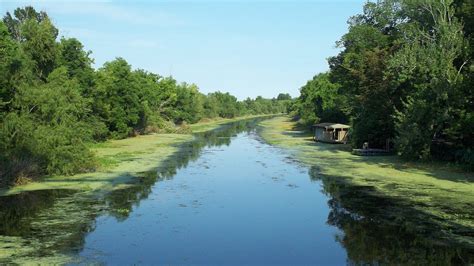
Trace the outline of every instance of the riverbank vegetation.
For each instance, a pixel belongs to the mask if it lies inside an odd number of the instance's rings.
[[[0,24],[0,186],[6,186],[25,183],[42,175],[70,175],[80,172],[90,172],[97,168],[97,161],[89,148],[90,144],[112,139],[119,139],[151,133],[187,133],[191,130],[188,125],[204,120],[220,118],[231,118],[248,115],[279,113],[285,112],[291,98],[285,93],[273,99],[256,98],[239,101],[232,95],[218,91],[204,95],[195,84],[180,83],[171,77],[165,77],[140,69],[135,69],[124,59],[119,57],[105,64],[97,70],[93,68],[93,61],[90,51],[86,51],[80,41],[74,38],[59,37],[59,31],[45,12],[39,12],[31,7],[25,7],[6,14]]]
[[[428,238],[441,240],[472,249],[474,245],[474,239],[471,232],[474,227],[474,174],[463,172],[443,164],[416,162],[408,162],[396,156],[361,157],[351,154],[349,145],[340,145],[317,143],[312,140],[312,135],[304,131],[297,130],[298,124],[287,117],[279,117],[262,122],[261,136],[269,143],[289,150],[300,161],[311,167],[311,178],[322,181],[325,188],[334,198],[343,199],[344,205],[338,207],[349,212],[351,217],[365,217],[391,224],[403,225],[408,231],[426,234]],[[382,250],[380,255],[387,256]]]
[[[350,123],[351,127],[350,137],[353,148],[361,148],[366,141],[372,148],[386,148],[387,141],[402,157],[412,160],[438,160],[454,162],[465,166],[469,169],[474,169],[474,64],[472,60],[474,39],[474,5],[472,1],[460,0],[387,0],[366,3],[362,14],[351,17],[348,22],[350,30],[337,42],[340,52],[328,60],[330,71],[316,75],[301,88],[301,94],[293,107],[293,114],[299,118],[301,123],[308,126],[315,122],[329,122]]]
[[[203,149],[231,144],[231,136],[254,129],[258,122],[268,118],[265,116],[250,116],[246,118],[220,119],[190,125],[198,132],[194,134],[183,134],[169,133],[142,135],[135,137],[92,144],[91,148],[101,166],[93,173],[84,173],[71,176],[52,176],[21,186],[0,190],[0,260],[0,264],[79,264],[90,264],[91,262],[81,260],[72,253],[84,248],[86,236],[95,229],[97,217],[110,216],[122,222],[132,216],[132,212],[145,200],[153,195],[153,191],[160,182],[173,179],[177,172],[201,156]],[[177,193],[189,193],[184,189],[180,189]]]
[[[33,182],[22,184],[9,188],[0,189],[0,196],[10,195],[28,191],[33,191],[51,189],[66,189],[92,192],[96,195],[110,193],[111,191],[137,185],[144,173],[152,172],[159,168],[162,176],[172,176],[171,172],[166,174],[165,168],[176,170],[176,161],[187,153],[191,152],[196,155],[187,154],[186,158],[197,157],[199,150],[196,146],[212,143],[209,138],[205,142],[199,138],[200,134],[219,135],[216,131],[221,130],[235,130],[245,124],[267,118],[267,115],[254,115],[229,119],[216,119],[209,121],[196,123],[188,126],[193,133],[155,133],[122,139],[111,139],[103,142],[89,143],[88,148],[94,156],[97,165],[94,172],[80,173],[68,176],[62,175],[51,175],[38,178]],[[228,128],[229,124],[233,128]]]

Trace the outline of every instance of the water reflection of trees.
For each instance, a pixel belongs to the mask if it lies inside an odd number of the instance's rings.
[[[140,173],[138,177],[139,182],[129,188],[113,191],[106,196],[105,200],[107,203],[110,214],[120,220],[126,219],[134,205],[147,198],[152,191],[152,186],[157,182],[164,180],[170,180],[175,176],[178,170],[187,167],[189,163],[198,159],[203,149],[207,147],[212,147],[227,146],[231,144],[231,139],[239,133],[252,131],[262,119],[250,119],[226,124],[214,130],[196,134],[194,140],[180,145],[178,151],[169,157],[153,171]]]
[[[0,197],[0,250],[14,248],[17,257],[28,257],[32,258],[39,257],[50,257],[62,251],[72,251],[84,245],[84,236],[94,228],[94,219],[101,209],[100,202],[86,193],[82,193],[73,190],[59,189],[57,190],[44,190],[32,191],[4,197]],[[3,252],[0,252],[0,264],[10,264],[15,257],[10,258],[1,256]]]
[[[324,192],[330,197],[328,204],[331,209],[328,219],[328,223],[341,229],[342,233],[336,237],[338,242],[346,249],[350,264],[390,264],[403,265],[407,264],[414,265],[464,265],[474,263],[474,251],[471,247],[453,243],[443,238],[438,232],[443,229],[429,222],[429,218],[413,209],[405,203],[377,195],[372,187],[352,185],[337,177],[319,175],[316,168],[311,168],[310,175],[313,180],[321,180]]]
[[[205,147],[216,147],[230,144],[231,138],[239,133],[252,131],[261,119],[249,119],[224,125],[215,130],[197,134],[194,140],[180,145],[178,151],[168,158],[154,170],[137,174],[138,182],[131,185],[126,188],[115,190],[102,197],[97,197],[87,193],[68,190],[44,190],[27,192],[12,196],[0,197],[0,236],[13,236],[25,239],[29,245],[35,245],[34,250],[25,247],[26,252],[20,255],[33,257],[38,256],[51,256],[59,252],[71,252],[76,253],[82,251],[87,233],[94,230],[96,216],[107,213],[119,220],[127,219],[132,208],[140,202],[148,197],[152,191],[152,187],[156,182],[173,178],[177,171],[198,158]],[[2,260],[0,256],[0,263],[11,263],[10,259]],[[2,241],[0,237],[0,248],[2,248]]]
[[[29,193],[19,194],[7,197],[0,197],[0,235],[17,236],[22,236],[31,232],[31,228],[27,225],[31,222],[29,218],[35,215],[42,209],[51,207],[53,204],[55,199],[65,197],[71,194],[74,191],[66,190],[42,190],[40,191],[34,191]]]

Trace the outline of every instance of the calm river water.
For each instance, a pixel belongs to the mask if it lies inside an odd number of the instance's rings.
[[[140,185],[114,192],[102,198],[93,199],[71,191],[38,192],[0,199],[4,219],[10,219],[7,225],[0,226],[0,235],[21,237],[45,246],[28,254],[29,258],[46,256],[59,253],[73,257],[72,263],[143,264],[302,264],[335,265],[358,263],[376,264],[381,263],[433,262],[462,263],[472,259],[472,250],[460,249],[440,244],[403,228],[381,224],[373,219],[348,211],[335,193],[334,184],[326,183],[315,176],[312,170],[295,162],[287,152],[264,143],[257,134],[256,121],[231,124],[219,130],[200,135],[196,141],[184,146],[179,154],[168,160],[166,166],[145,175]],[[37,221],[39,216],[48,221],[58,219],[56,224],[35,225],[32,221]],[[62,216],[82,216],[77,220],[65,225]],[[19,208],[18,201],[32,206],[15,211],[12,206]],[[63,211],[43,211],[49,208]],[[46,202],[38,205],[38,201]]]

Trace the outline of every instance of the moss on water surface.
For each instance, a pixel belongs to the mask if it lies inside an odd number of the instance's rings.
[[[111,201],[107,199],[113,191],[120,191],[136,186],[145,178],[144,174],[148,171],[154,172],[156,177],[156,168],[165,163],[166,159],[177,153],[182,145],[193,140],[193,135],[163,134],[136,137],[131,139],[109,141],[98,145],[92,148],[97,155],[100,165],[98,172],[81,174],[70,176],[59,176],[45,177],[41,181],[3,191],[2,194],[9,196],[0,198],[0,218],[4,224],[0,228],[0,263],[25,263],[54,264],[75,263],[74,258],[67,253],[82,246],[85,233],[93,230],[93,223],[96,217],[104,212],[115,212],[115,206],[111,206]],[[55,191],[76,191],[65,197],[59,197]],[[7,199],[11,198],[11,202],[1,201],[2,198]]]
[[[5,195],[9,195],[27,191],[47,189],[67,189],[94,190],[100,192],[107,192],[129,183],[136,181],[135,175],[140,172],[145,172],[157,167],[162,162],[180,149],[180,145],[186,142],[192,141],[195,137],[191,134],[150,134],[119,140],[112,140],[91,145],[91,149],[96,156],[98,163],[98,167],[97,171],[89,173],[84,173],[71,176],[50,176],[42,178],[39,182],[35,182],[7,189],[0,190],[0,196]],[[200,122],[190,126],[194,133],[202,133],[210,131],[229,123],[252,119],[268,117],[267,115],[258,115],[256,116],[248,116],[229,119],[217,119]]]
[[[208,131],[216,128],[216,126],[220,126],[231,122],[236,122],[238,121],[251,119],[268,118],[269,118],[275,115],[273,115],[251,115],[247,116],[239,117],[228,119],[222,118],[210,119],[195,124],[191,124],[190,127],[191,128],[193,133],[200,133]]]
[[[292,129],[295,124],[283,117],[261,122],[262,127],[261,134],[268,142],[287,149],[293,153],[288,159],[295,163],[302,162],[310,166],[310,178],[322,181],[324,191],[332,197],[329,203],[333,210],[328,218],[328,222],[342,229],[345,235],[339,238],[349,253],[356,250],[356,254],[373,254],[381,257],[380,261],[398,261],[382,259],[387,255],[387,248],[394,249],[389,244],[410,247],[409,251],[393,252],[393,256],[406,253],[410,262],[410,255],[420,253],[416,247],[434,245],[430,251],[442,255],[430,257],[471,258],[466,253],[473,249],[473,175],[442,165],[412,164],[399,160],[395,157],[359,157],[351,155],[347,146],[317,144],[312,141],[310,134]],[[235,133],[253,129],[260,119],[252,119],[218,127],[222,122],[209,122],[199,128],[200,134],[158,134],[105,142],[91,147],[99,159],[100,165],[99,172],[65,177],[49,177],[39,182],[3,191],[9,197],[0,197],[0,218],[3,223],[0,227],[0,263],[34,264],[93,263],[79,260],[75,255],[84,249],[84,235],[94,230],[96,218],[104,214],[120,221],[127,219],[137,205],[149,196],[156,182],[173,178],[176,171],[198,157],[203,147],[228,145]],[[432,240],[418,233],[428,231],[440,232]],[[396,224],[410,224],[402,232],[398,226],[386,226],[386,220]],[[357,220],[363,216],[385,219],[382,227],[377,220]],[[467,248],[457,249],[450,246],[449,241]],[[399,237],[404,231],[407,236],[400,241]],[[360,261],[373,261],[363,257]],[[218,128],[212,132],[205,130]],[[363,241],[377,243],[372,245]],[[379,239],[377,235],[386,235]],[[448,252],[459,252],[454,255]],[[440,241],[447,244],[439,245]]]
[[[113,189],[118,185],[133,182],[135,173],[151,170],[156,167],[158,163],[179,150],[179,145],[187,141],[191,141],[194,137],[189,134],[154,134],[119,140],[115,140],[109,141],[95,145],[92,150],[96,155],[99,165],[98,171],[90,173],[86,173],[69,176],[55,176],[45,177],[38,182],[34,182],[26,185],[14,187],[8,190],[1,191],[0,195],[5,195],[18,193],[24,191],[47,189],[71,189],[105,191],[109,191]]]
[[[127,218],[133,207],[150,194],[152,185],[158,181],[171,178],[179,168],[186,166],[189,161],[198,158],[201,149],[207,145],[220,145],[228,143],[230,139],[219,137],[223,135],[227,136],[245,129],[247,124],[258,117],[245,117],[236,119],[209,121],[195,127],[199,135],[187,134],[154,134],[96,144],[91,147],[99,162],[99,167],[96,172],[80,174],[72,176],[57,176],[45,177],[40,181],[0,191],[0,206],[0,264],[6,263],[27,264],[31,263],[40,264],[88,263],[83,261],[79,261],[73,256],[83,248],[85,234],[93,230],[96,217],[105,213],[121,220]],[[235,123],[222,126],[231,122]]]
[[[311,167],[311,174],[314,178],[319,179],[329,188],[337,187],[337,192],[333,189],[328,189],[343,198],[350,193],[357,192],[346,205],[351,206],[353,210],[361,211],[364,207],[375,203],[366,201],[389,202],[384,206],[373,208],[373,214],[394,222],[411,224],[421,230],[427,230],[439,237],[474,249],[474,174],[441,164],[417,163],[403,161],[395,156],[362,157],[351,154],[349,146],[332,144],[314,143],[311,133],[295,130],[295,123],[285,117],[280,117],[262,122],[261,135],[267,142],[291,151],[297,159]]]

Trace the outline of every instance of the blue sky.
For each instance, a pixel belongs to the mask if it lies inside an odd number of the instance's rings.
[[[218,90],[227,91],[241,99],[261,95],[265,97],[274,97],[280,92],[288,92],[293,96],[297,96],[302,85],[316,73],[326,71],[328,67],[326,59],[338,53],[334,43],[347,31],[347,18],[361,12],[365,0],[307,1],[197,1],[23,1],[10,1],[0,0],[0,10],[2,14],[19,6],[32,5],[37,9],[46,11],[60,30],[60,36],[77,37],[92,54],[97,68],[118,56],[125,58],[134,68],[140,68],[166,76],[171,75],[178,80],[197,84],[202,92],[206,93]]]

